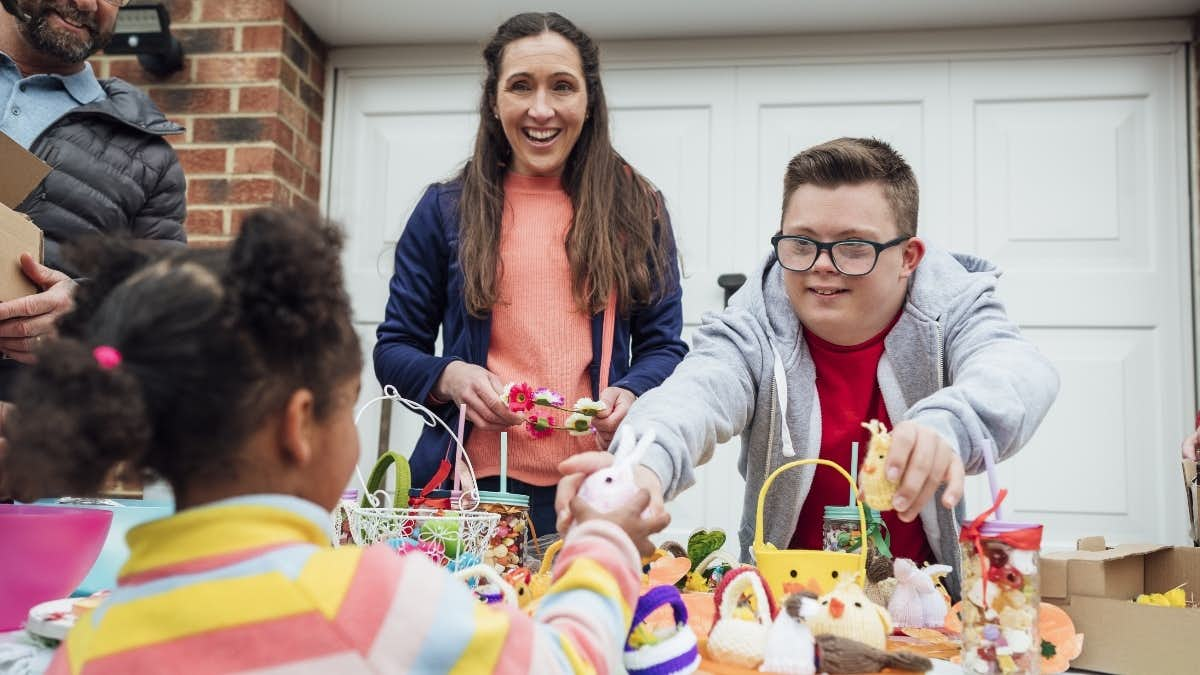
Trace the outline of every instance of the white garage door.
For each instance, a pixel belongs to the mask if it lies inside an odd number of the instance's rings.
[[[1185,59],[1181,47],[1054,54],[1017,53],[846,63],[652,68],[623,63],[604,72],[618,149],[664,191],[674,220],[685,272],[685,318],[689,332],[703,311],[719,308],[723,297],[715,279],[725,272],[750,273],[777,225],[783,167],[795,151],[843,135],[876,136],[894,144],[914,164],[922,186],[920,234],[935,244],[988,257],[1007,271],[1000,285],[1011,314],[1062,371],[1063,385],[1058,402],[1033,442],[999,473],[1011,490],[1011,515],[1047,523],[1047,545],[1070,545],[1077,536],[1104,533],[1114,540],[1181,541],[1185,533],[1173,448],[1186,429],[1192,408],[1191,317],[1187,223]],[[425,184],[451,175],[470,151],[480,75],[472,68],[341,69],[335,93],[328,212],[351,232],[346,265],[365,352],[369,354],[385,306],[394,243]],[[699,484],[671,506],[677,538],[702,525],[736,531],[741,501],[734,442],[698,473]],[[409,449],[420,424],[409,413],[395,414],[392,447]],[[376,418],[363,425],[364,466],[378,448]],[[987,490],[977,481],[969,485],[968,512],[981,510]],[[367,366],[363,399],[379,391]]]

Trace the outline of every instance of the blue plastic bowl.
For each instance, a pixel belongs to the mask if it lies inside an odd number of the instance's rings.
[[[116,502],[121,506],[112,506],[101,504],[58,504],[56,500],[39,500],[36,504],[77,508],[108,510],[113,514],[111,526],[99,556],[86,577],[73,594],[79,596],[115,588],[118,572],[128,558],[129,550],[126,541],[126,532],[139,524],[171,515],[175,510],[171,501],[149,501],[129,499],[109,500]]]

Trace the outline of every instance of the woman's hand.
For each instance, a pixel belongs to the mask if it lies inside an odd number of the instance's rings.
[[[1196,427],[1198,428],[1184,440],[1181,449],[1182,458],[1195,461],[1200,459],[1200,450],[1197,449],[1200,444],[1200,427]]]
[[[593,423],[597,436],[597,441],[600,449],[607,450],[615,434],[616,430],[628,412],[637,397],[629,390],[618,387],[608,387],[600,393],[599,400],[606,405],[605,409],[598,413]]]
[[[497,376],[484,368],[461,361],[453,361],[443,371],[432,391],[433,396],[444,401],[450,400],[459,405],[467,405],[467,419],[478,429],[489,431],[502,431],[526,421],[521,414],[512,412],[502,397],[504,385]]]

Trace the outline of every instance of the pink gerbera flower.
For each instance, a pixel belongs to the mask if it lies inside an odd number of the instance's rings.
[[[530,415],[525,425],[533,439],[541,439],[552,435],[555,427],[555,420],[553,416],[542,416],[536,415]]]
[[[506,401],[510,411],[519,413],[529,411],[534,407],[533,392],[531,387],[526,383],[510,383],[506,393]]]

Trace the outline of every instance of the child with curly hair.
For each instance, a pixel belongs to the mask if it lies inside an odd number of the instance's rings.
[[[175,492],[178,514],[137,527],[128,534],[131,555],[109,600],[79,619],[50,666],[52,673],[159,672],[176,667],[193,673],[265,669],[313,672],[502,672],[619,671],[623,641],[638,592],[639,551],[666,520],[640,521],[648,496],[615,513],[599,515],[575,501],[574,520],[556,567],[556,582],[532,618],[514,610],[481,605],[464,585],[420,555],[399,556],[386,546],[330,548],[330,515],[359,456],[353,413],[363,364],[340,268],[341,236],[333,227],[300,214],[265,209],[250,215],[231,250],[153,254],[122,244],[95,240],[76,256],[92,281],[80,288],[76,308],[60,325],[61,339],[48,343],[18,386],[8,425],[7,475],[17,497],[94,492],[112,467],[121,462],[168,480]]]

